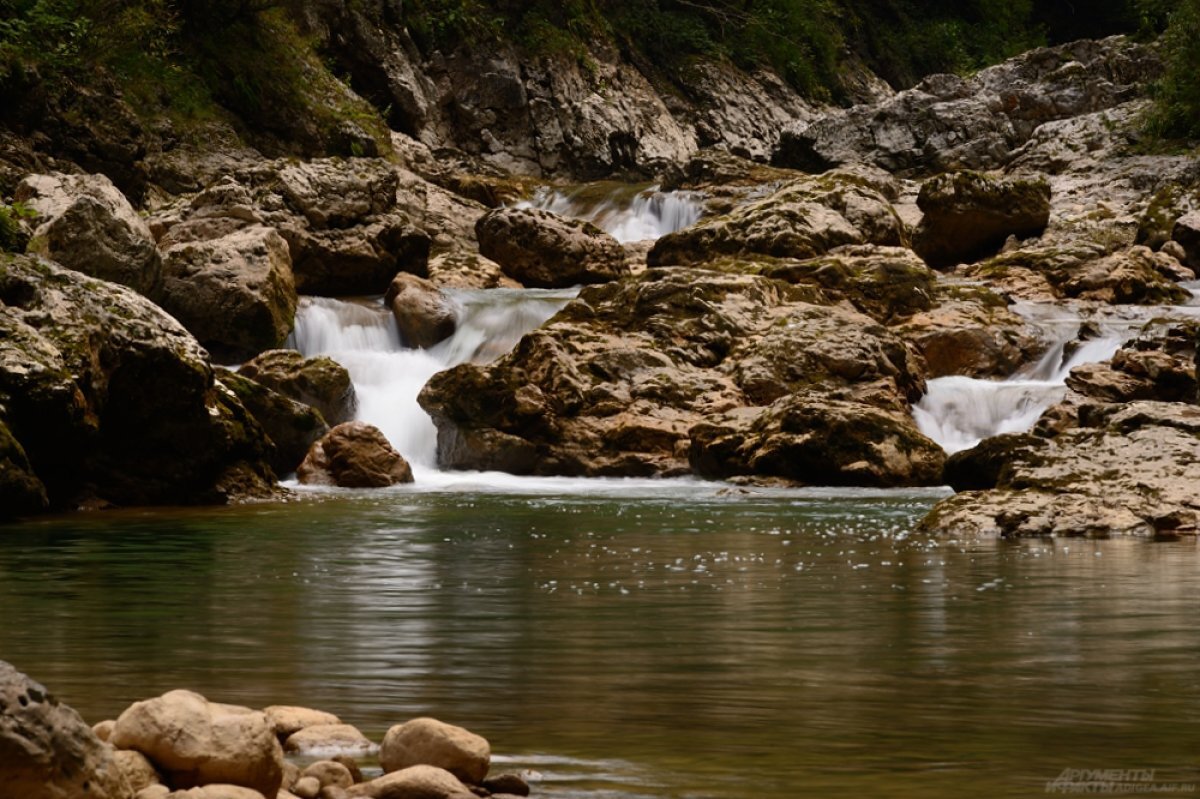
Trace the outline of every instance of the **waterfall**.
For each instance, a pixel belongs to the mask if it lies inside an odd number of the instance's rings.
[[[926,394],[913,408],[913,416],[920,430],[950,454],[972,448],[985,438],[1006,433],[1025,432],[1032,428],[1045,410],[1063,399],[1067,390],[1065,382],[1072,369],[1080,365],[1108,360],[1153,318],[1166,316],[1196,318],[1200,313],[1199,306],[1149,307],[1126,306],[1101,309],[1089,320],[1066,306],[1022,302],[1014,305],[1013,310],[1041,328],[1054,343],[1038,362],[1026,367],[1005,380],[989,380],[958,376],[929,379]],[[1087,323],[1095,334],[1083,341],[1078,340]]]
[[[492,290],[445,290],[457,306],[458,326],[454,336],[429,349],[404,348],[393,316],[381,301],[350,301],[316,297],[303,297],[297,312],[295,329],[290,344],[306,356],[328,355],[348,369],[358,397],[357,418],[378,427],[420,476],[436,470],[436,428],[417,402],[418,393],[435,373],[464,362],[485,363],[511,350],[523,335],[543,323],[574,297],[578,290]]]
[[[613,183],[596,183],[568,189],[539,189],[531,200],[520,203],[515,207],[529,207],[547,210],[564,216],[583,219],[596,225],[623,243],[653,240],[698,222],[703,210],[701,194],[684,191],[661,191],[658,185],[631,186]]]

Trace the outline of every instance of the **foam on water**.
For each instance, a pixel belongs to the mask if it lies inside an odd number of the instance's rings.
[[[530,201],[519,203],[517,207],[532,207],[591,222],[607,232],[622,243],[652,240],[694,224],[704,212],[700,194],[684,191],[662,191],[658,185],[636,187],[620,184],[593,184],[570,189],[540,189]]]

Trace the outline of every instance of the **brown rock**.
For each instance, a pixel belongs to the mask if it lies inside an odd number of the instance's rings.
[[[323,788],[331,785],[343,788],[350,788],[356,781],[352,773],[344,764],[330,760],[313,762],[303,770],[302,776],[309,777],[315,777]]]
[[[294,472],[314,443],[328,433],[329,428],[317,409],[288,398],[240,374],[218,368],[215,376],[219,384],[229,390],[254,418],[275,446],[269,456],[271,466],[277,475],[284,476]]]
[[[45,688],[18,671],[6,662],[0,660],[0,796],[16,799],[75,799],[82,796],[98,799],[128,799],[133,793],[109,747],[101,742],[76,712],[49,694]]]
[[[305,484],[334,485],[351,488],[384,487],[413,481],[412,469],[377,428],[362,422],[347,422],[334,428],[311,448],[308,455],[297,471],[300,482]]]
[[[482,786],[494,795],[500,794],[525,797],[530,795],[530,787],[528,782],[518,774],[510,773],[503,773],[489,777],[483,781]]]
[[[436,286],[428,280],[401,272],[396,276],[385,294],[384,301],[392,310],[403,342],[410,347],[428,348],[453,335],[457,326],[457,313],[453,302]]]
[[[265,799],[264,793],[242,786],[230,784],[209,784],[185,790],[179,790],[168,794],[167,799]]]
[[[376,749],[375,745],[353,726],[344,724],[319,724],[306,727],[290,735],[284,743],[285,751],[311,755],[325,755],[353,753],[358,754],[368,754]]]
[[[132,790],[136,792],[148,787],[161,783],[161,778],[154,766],[145,755],[138,751],[118,749],[114,752],[114,757]]]
[[[486,739],[462,728],[430,718],[418,718],[392,727],[387,733],[380,750],[380,762],[386,773],[418,765],[430,765],[445,769],[469,784],[480,784],[487,774],[490,762],[490,746]]]
[[[328,424],[335,425],[352,419],[356,408],[356,399],[350,375],[345,368],[330,358],[323,356],[308,358],[293,350],[272,350],[261,354],[239,367],[238,373],[286,397],[317,409]]]
[[[457,795],[471,795],[469,789],[457,778],[446,770],[426,765],[417,765],[398,771],[388,773],[374,780],[356,785],[345,792],[351,797],[365,797],[369,799],[445,799]]]
[[[251,788],[267,796],[274,796],[281,786],[283,775],[282,751],[265,714],[245,708],[208,702],[202,695],[178,689],[151,700],[136,703],[118,717],[112,740],[116,747],[140,751],[166,775],[173,786],[182,787],[228,784]]]
[[[284,738],[304,728],[319,725],[336,725],[342,723],[336,715],[323,711],[297,706],[281,706],[275,705],[264,708],[264,712],[271,724],[277,736]]]
[[[499,264],[506,275],[529,287],[554,288],[606,282],[628,273],[624,251],[616,240],[590,223],[559,216],[548,211],[532,209],[503,208],[491,211],[479,219],[475,228],[481,254]]]
[[[300,799],[316,799],[322,787],[321,782],[315,777],[309,776],[298,779],[292,788],[292,793]]]

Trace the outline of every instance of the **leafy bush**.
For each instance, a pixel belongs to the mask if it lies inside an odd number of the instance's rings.
[[[1156,106],[1150,121],[1152,133],[1167,138],[1200,138],[1200,49],[1195,38],[1200,32],[1200,0],[1181,0],[1171,14],[1164,40],[1164,55],[1166,63],[1166,73],[1156,88]]]
[[[36,212],[19,202],[11,205],[0,204],[0,252],[23,252],[28,242],[28,237],[22,225],[22,220],[30,220],[36,218]]]

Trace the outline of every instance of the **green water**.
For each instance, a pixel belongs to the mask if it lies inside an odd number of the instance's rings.
[[[663,486],[576,493],[379,492],[270,506],[76,516],[0,528],[0,655],[43,682],[91,721],[113,716],[134,700],[185,686],[218,700],[252,705],[306,704],[335,712],[377,739],[393,722],[428,713],[488,736],[504,768],[534,770],[536,797],[1037,797],[1065,769],[1154,769],[1157,783],[1200,784],[1199,562],[1196,542],[1103,541],[970,542],[933,540],[910,532],[934,494],[789,493],[729,497],[708,486]]]

